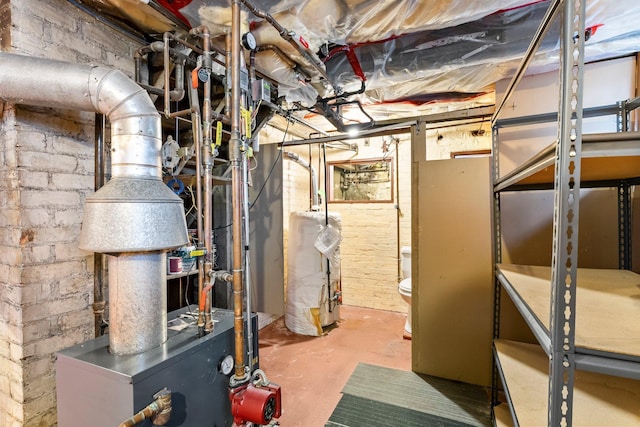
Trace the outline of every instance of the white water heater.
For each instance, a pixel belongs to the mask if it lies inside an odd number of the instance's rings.
[[[289,225],[287,283],[285,318],[285,325],[294,333],[312,336],[320,336],[323,332],[322,328],[334,324],[339,318],[339,304],[341,300],[340,248],[341,234],[341,219],[338,213],[328,213],[328,220],[325,212],[292,212],[290,216]]]

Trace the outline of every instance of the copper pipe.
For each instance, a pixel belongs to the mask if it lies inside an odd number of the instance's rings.
[[[196,202],[197,230],[196,232],[198,244],[201,247],[204,237],[202,210],[202,167],[201,163],[203,155],[202,151],[202,133],[200,109],[198,102],[198,97],[197,84],[194,88],[194,83],[192,80],[193,75],[189,73],[189,95],[192,112],[192,123],[194,147],[196,162]],[[202,295],[204,276],[204,266],[203,257],[197,257],[198,267],[198,295]],[[204,310],[199,310],[198,320],[197,324],[203,328],[198,328],[198,334],[204,333],[204,318],[202,312]]]
[[[148,419],[152,420],[153,425],[166,425],[170,419],[172,408],[171,392],[165,388],[154,395],[154,401],[142,410],[137,413],[132,417],[121,423],[118,427],[132,427]]]
[[[233,379],[240,380],[246,377],[245,368],[244,343],[243,298],[242,243],[242,219],[241,215],[242,187],[240,144],[240,68],[241,64],[240,55],[240,0],[232,0],[231,59],[231,105],[230,109],[231,119],[231,130],[229,155],[232,169],[232,206],[233,224],[232,228],[233,238],[233,290],[234,312],[235,350],[235,374]]]
[[[203,178],[204,182],[204,227],[204,239],[206,252],[204,263],[204,283],[203,294],[205,289],[207,290],[204,305],[204,333],[212,332],[213,324],[211,317],[211,307],[210,290],[214,284],[211,275],[213,264],[212,219],[212,176],[213,158],[211,146],[212,142],[211,130],[212,122],[211,93],[211,79],[209,78],[204,82],[203,91],[203,109],[202,158],[204,169],[204,174]],[[211,68],[210,33],[209,28],[203,25],[190,30],[190,34],[199,35],[203,40],[203,66],[209,73]],[[202,311],[200,309],[198,328],[202,326],[200,322]],[[202,300],[199,305],[202,307]]]
[[[231,62],[232,39],[231,35],[227,34],[225,38],[225,56],[227,71],[226,70],[227,76],[231,76],[232,72],[231,71]],[[230,85],[227,80],[225,87],[225,115],[229,116],[230,112],[231,102],[231,96]]]

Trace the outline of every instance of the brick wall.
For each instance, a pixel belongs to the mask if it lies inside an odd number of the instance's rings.
[[[93,336],[93,319],[91,305],[93,299],[92,254],[77,249],[84,201],[93,191],[94,113],[56,110],[23,106],[7,106],[3,112],[0,128],[0,196],[2,203],[0,257],[0,426],[56,426],[54,355],[56,351],[87,340]],[[3,49],[16,53],[80,63],[90,62],[120,69],[131,76],[133,71],[132,54],[139,46],[131,39],[111,30],[64,0],[1,0],[0,20],[5,21],[9,10],[11,29],[10,38],[1,32]]]

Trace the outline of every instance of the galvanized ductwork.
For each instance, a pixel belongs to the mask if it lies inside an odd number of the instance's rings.
[[[11,103],[98,112],[107,116],[111,124],[111,181],[86,200],[80,243],[82,249],[110,254],[109,261],[110,351],[120,355],[140,353],[166,342],[166,250],[186,244],[188,240],[182,201],[162,181],[160,151],[162,142],[160,116],[146,92],[121,72],[104,67],[69,63],[5,53],[0,54],[0,100]]]

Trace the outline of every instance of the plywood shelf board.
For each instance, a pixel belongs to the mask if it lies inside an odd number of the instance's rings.
[[[640,141],[629,140],[612,143],[608,142],[598,142],[584,143],[581,164],[581,181],[598,181],[636,178],[640,176]],[[533,157],[516,171],[508,174],[499,180],[495,188],[497,192],[516,185],[546,184],[554,182],[554,167],[555,150],[547,147],[537,155]]]
[[[576,316],[576,324],[575,339],[576,347],[594,350],[599,352],[640,357],[640,275],[626,270],[594,269],[578,269],[577,277]],[[498,268],[544,327],[549,330],[551,284],[551,267],[499,264]]]
[[[494,427],[513,427],[514,423],[509,408],[508,404],[503,403],[503,404],[498,405],[493,408],[494,416]]]
[[[548,391],[549,377],[549,359],[539,346],[497,339],[494,344],[496,349],[498,364],[508,385],[510,402],[521,426],[547,426]],[[640,426],[640,412],[638,404],[640,400],[640,381],[581,371],[576,371],[573,402],[573,426]]]

